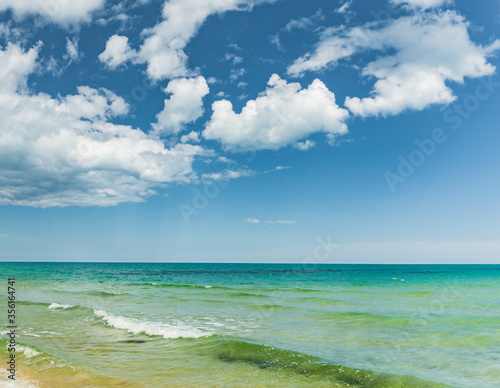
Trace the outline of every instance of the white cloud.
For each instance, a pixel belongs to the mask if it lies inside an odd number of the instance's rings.
[[[7,204],[43,207],[77,205],[85,206],[92,205],[105,206],[131,201],[140,201],[153,194],[156,187],[175,182],[187,182],[196,178],[192,169],[193,158],[207,153],[202,147],[185,144],[179,144],[169,149],[161,142],[130,126],[112,124],[114,117],[126,114],[129,108],[122,98],[103,88],[98,90],[85,86],[79,86],[77,94],[54,98],[44,93],[34,94],[27,89],[27,78],[36,68],[39,45],[25,52],[17,45],[9,44],[4,50],[0,50],[0,159],[0,204]]]
[[[390,2],[396,5],[400,5],[402,4],[411,8],[422,9],[426,9],[439,7],[446,4],[450,4],[454,1],[450,0],[390,0]]]
[[[235,81],[239,78],[243,76],[246,72],[247,71],[243,68],[238,68],[240,69],[231,69],[229,78],[230,78],[231,81]]]
[[[269,36],[269,41],[279,50],[277,51],[282,51],[283,49],[283,48],[280,41],[279,35],[277,32],[276,34]]]
[[[255,172],[249,169],[243,168],[238,170],[234,170],[226,169],[224,171],[217,173],[212,173],[202,174],[202,178],[204,182],[219,181],[227,181],[232,179],[236,179],[242,177],[247,177],[255,175]]]
[[[257,224],[261,223],[268,224],[295,224],[296,222],[296,220],[278,220],[260,221],[259,219],[253,218],[247,218],[243,221],[247,223]]]
[[[220,98],[229,97],[229,94],[228,94],[223,91],[220,91],[215,95]]]
[[[182,136],[180,140],[181,140],[182,143],[192,142],[196,142],[196,143],[200,141],[199,134],[198,132],[192,131],[190,133]]]
[[[22,28],[17,28],[12,26],[13,24],[12,20],[10,20],[6,23],[0,23],[0,38],[3,38],[8,41],[15,41],[22,40],[23,37],[25,33]]]
[[[62,61],[58,61],[52,56],[44,59],[40,65],[44,70],[50,72],[55,77],[60,77],[64,72],[72,63],[76,63],[80,61],[84,54],[79,51],[79,42],[77,36],[72,39],[66,38],[66,53],[62,57]]]
[[[61,25],[67,27],[67,26],[83,22],[87,22],[91,20],[91,13],[102,7],[105,2],[104,0],[67,0],[59,1],[55,0],[51,1],[31,0],[0,0],[0,11],[12,10],[16,18],[22,18],[28,15],[38,15],[47,20]]]
[[[319,79],[314,80],[308,88],[302,89],[300,83],[288,83],[275,74],[268,81],[268,88],[255,99],[248,101],[240,113],[234,112],[231,102],[227,100],[215,101],[212,106],[213,114],[203,133],[204,138],[220,141],[225,149],[236,151],[242,151],[252,149],[278,149],[289,144],[293,144],[315,132],[337,133],[342,134],[348,132],[344,121],[348,116],[347,110],[338,107],[335,101],[335,97]]]
[[[316,144],[315,142],[310,140],[306,140],[305,142],[299,142],[294,145],[294,147],[300,150],[305,151],[315,146]]]
[[[66,53],[64,56],[64,58],[69,64],[77,62],[81,59],[81,55],[79,52],[78,42],[78,38],[74,37],[76,38],[71,39],[67,38],[66,41]]]
[[[206,78],[208,79],[206,80],[208,84],[213,84],[218,82],[216,78],[214,77],[208,77],[210,78]]]
[[[172,80],[164,90],[167,93],[171,93],[170,98],[164,101],[164,110],[157,115],[158,122],[152,125],[157,133],[164,134],[175,134],[181,131],[184,125],[195,121],[204,114],[202,98],[209,93],[209,88],[204,77],[200,76],[196,78],[181,78]]]
[[[273,170],[278,171],[286,169],[290,169],[290,166],[278,166]]]
[[[235,65],[242,62],[243,60],[243,58],[232,53],[226,53],[224,57],[224,58],[226,61],[230,61]]]
[[[317,21],[325,19],[321,9],[319,9],[315,14],[310,17],[303,17],[299,19],[293,19],[287,23],[286,27],[285,25],[285,30],[289,31],[289,32],[295,29],[305,29],[310,28],[315,25]]]
[[[213,14],[221,14],[228,11],[249,11],[256,5],[267,2],[272,2],[276,0],[171,0],[164,3],[162,14],[163,20],[152,28],[145,29],[142,33],[146,38],[134,57],[123,56],[117,57],[116,63],[122,63],[128,60],[132,60],[136,63],[147,63],[147,75],[154,80],[191,76],[193,72],[187,69],[187,56],[184,51],[187,44],[196,34],[206,18]]]
[[[8,42],[6,49],[2,50],[0,48],[0,91],[5,92],[12,93],[19,89],[25,89],[27,85],[27,76],[35,70],[36,66],[36,61],[41,43],[39,42],[36,47],[31,48],[28,52],[24,52],[19,46]]]
[[[129,60],[137,57],[137,53],[131,49],[128,43],[128,38],[124,36],[114,35],[107,41],[105,50],[98,56],[99,60],[104,63],[111,68],[115,68]]]
[[[336,12],[343,14],[350,12],[350,10],[349,9],[352,4],[352,0],[347,0],[342,6],[337,9],[336,8]]]
[[[315,51],[296,60],[287,70],[290,75],[299,76],[308,71],[317,71],[336,64],[340,60],[363,51],[374,50],[384,53],[363,68],[362,75],[377,78],[370,98],[347,97],[345,104],[353,113],[362,116],[396,114],[406,109],[421,110],[432,104],[447,104],[455,99],[451,89],[446,85],[446,81],[463,82],[464,77],[478,77],[494,73],[495,67],[487,62],[487,57],[500,47],[500,41],[496,41],[485,47],[472,43],[468,33],[468,24],[462,16],[453,11],[435,13],[417,14],[384,23],[372,23],[364,26],[347,29],[331,28],[324,32]]]
[[[222,163],[235,163],[232,160],[226,157],[222,156],[221,156],[219,157],[218,157],[217,161],[218,161]]]

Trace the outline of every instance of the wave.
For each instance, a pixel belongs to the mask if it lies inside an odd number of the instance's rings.
[[[45,306],[49,306],[50,304],[51,303],[41,302],[27,301],[21,300],[19,300],[15,302],[17,303],[15,304],[20,305],[34,305]]]
[[[284,291],[288,291],[302,293],[307,293],[326,294],[332,294],[333,291],[329,290],[321,289],[303,288],[299,287],[292,287],[294,288],[283,289]]]
[[[135,283],[129,284],[127,285],[152,286],[159,288],[175,288],[206,289],[230,290],[233,288],[228,287],[211,285],[207,285],[185,284],[180,284],[164,283],[160,283],[153,282],[149,283]]]
[[[60,304],[56,302],[50,303],[44,302],[24,301],[18,301],[17,304],[28,305],[40,306],[44,306],[48,308],[49,309],[71,309],[81,307],[81,306],[74,305],[68,304]]]
[[[48,309],[66,309],[76,307],[75,305],[65,304],[53,303],[48,306]]]
[[[31,345],[24,344],[17,341],[16,346],[16,351],[17,355],[21,355],[26,360],[30,362],[37,357],[46,359],[52,357],[51,355],[40,350]],[[5,355],[8,355],[7,347],[8,341],[4,338],[0,338],[0,343],[2,344],[0,347]]]
[[[269,298],[269,296],[268,295],[252,293],[244,292],[233,292],[235,293],[230,293],[222,295],[225,297],[234,297],[238,298],[245,297],[250,297],[265,298]]]
[[[135,334],[143,333],[147,335],[156,336],[161,336],[166,339],[183,338],[196,338],[209,336],[214,334],[213,330],[202,329],[185,325],[174,325],[158,322],[142,321],[138,319],[125,317],[109,313],[103,310],[94,310],[94,314],[102,319],[110,326],[118,329],[122,329]]]
[[[306,297],[290,299],[289,302],[292,303],[306,303],[314,305],[329,306],[345,306],[350,305],[350,303],[346,301],[319,297],[315,297],[311,296],[312,297]]]
[[[66,309],[79,307],[79,306],[68,304],[60,304],[56,302],[51,303],[45,302],[25,301],[17,301],[18,306],[19,305],[23,305],[30,306],[28,305],[37,306],[43,306],[48,308],[49,309]]]
[[[106,291],[91,291],[89,292],[83,292],[85,293],[89,294],[88,295],[104,297],[114,297],[128,294],[124,292]]]
[[[18,352],[22,352],[27,359],[31,359],[42,354],[42,353],[35,349],[29,346],[17,345],[16,350]]]
[[[52,291],[58,293],[70,294],[79,295],[83,294],[92,296],[107,297],[114,297],[123,295],[127,295],[127,293],[125,292],[114,291],[108,290],[110,291],[99,290],[101,291],[95,290],[78,290],[74,289],[70,290],[61,289],[57,289]]]

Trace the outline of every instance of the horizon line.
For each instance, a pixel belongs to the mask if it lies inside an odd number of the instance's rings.
[[[309,266],[318,265],[500,265],[500,263],[423,263],[419,262],[401,263],[390,263],[378,262],[374,263],[370,262],[334,262],[326,263],[282,262],[248,262],[246,261],[240,262],[203,261],[56,261],[40,260],[36,261],[30,260],[6,261],[0,260],[0,263],[59,263],[57,264],[63,263],[70,264],[74,263],[95,264],[232,264],[262,264],[266,265],[275,264],[301,264]]]

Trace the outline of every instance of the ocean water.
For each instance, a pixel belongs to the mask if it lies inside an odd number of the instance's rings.
[[[7,300],[7,277],[16,277],[17,315],[17,382],[11,385],[2,366],[0,386],[5,387],[368,387],[500,387],[500,266],[416,265],[352,265],[166,264],[0,263],[0,284]],[[6,331],[7,307],[3,302],[0,312],[2,327],[0,359],[3,367],[8,356]]]

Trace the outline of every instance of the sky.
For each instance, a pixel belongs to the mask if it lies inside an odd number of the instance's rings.
[[[309,0],[120,0],[0,1],[0,261],[277,262],[340,263],[500,263],[500,134],[499,130],[500,74],[500,1],[483,0],[480,5],[466,0]]]

